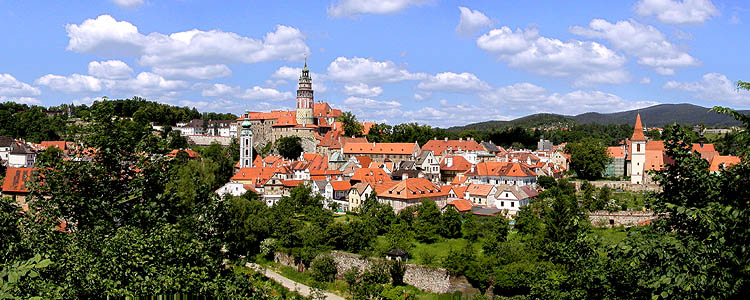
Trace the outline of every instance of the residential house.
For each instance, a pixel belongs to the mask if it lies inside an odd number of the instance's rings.
[[[474,205],[470,200],[462,199],[456,199],[452,200],[449,200],[447,204],[441,209],[441,213],[446,213],[444,212],[448,209],[454,209],[460,213],[464,214],[472,211]]]
[[[354,184],[362,182],[366,182],[371,184],[380,183],[384,183],[391,182],[391,176],[386,173],[384,169],[378,168],[361,168],[356,170],[350,179],[350,183]]]
[[[352,142],[343,146],[343,154],[350,158],[354,156],[367,156],[373,159],[389,159],[394,162],[398,162],[406,160],[414,160],[418,155],[420,151],[419,143],[356,143]]]
[[[219,195],[221,199],[226,195],[237,196],[241,196],[247,192],[247,191],[251,191],[257,194],[257,191],[249,184],[245,184],[237,182],[228,182],[214,192]]]
[[[457,175],[464,173],[470,170],[473,165],[463,157],[455,155],[449,155],[444,157],[440,165],[441,180],[448,182],[452,182]]]
[[[379,202],[391,205],[396,213],[409,206],[416,205],[424,199],[435,202],[440,208],[446,204],[447,196],[447,192],[425,178],[410,178],[405,180],[374,184],[377,197]]]
[[[16,141],[12,138],[4,136],[0,136],[0,164],[4,165],[8,165],[7,164],[9,158],[9,154],[11,150],[12,146],[15,142]]]
[[[372,185],[366,182],[361,182],[353,185],[352,186],[348,195],[349,209],[354,211],[358,210],[363,203],[366,199],[373,191]]]
[[[529,185],[536,186],[536,173],[533,171],[523,163],[503,162],[484,162],[478,164],[469,171],[465,173],[471,183],[476,184],[489,184],[493,185],[502,184],[518,185],[520,186]]]
[[[436,139],[428,141],[422,148],[422,150],[431,151],[436,158],[441,159],[448,155],[462,155],[468,160],[473,163],[477,162],[476,158],[477,153],[486,152],[485,148],[471,138],[455,140],[449,140],[446,138],[443,140],[438,140]]]
[[[428,150],[423,150],[417,158],[415,163],[417,169],[422,171],[427,179],[437,183],[439,182],[441,177],[440,162],[438,158],[434,156],[433,152]]]
[[[476,205],[487,206],[493,206],[495,203],[495,196],[497,189],[494,185],[486,184],[470,184],[467,188],[465,193],[470,201]]]
[[[23,208],[26,209],[26,198],[30,192],[26,184],[31,177],[32,172],[36,169],[32,168],[28,168],[8,167],[3,181],[2,190],[2,197],[10,197],[15,202]]]
[[[9,153],[7,162],[7,166],[11,167],[26,168],[33,168],[35,164],[37,155],[35,151],[31,149],[27,144],[21,143],[16,142],[11,145],[11,149]]]
[[[507,215],[515,215],[522,206],[528,205],[530,200],[538,195],[538,191],[529,185],[523,186],[502,184],[497,186],[495,197],[495,208],[507,211]]]

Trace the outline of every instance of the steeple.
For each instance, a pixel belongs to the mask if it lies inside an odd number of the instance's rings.
[[[631,138],[631,141],[644,141],[646,140],[645,136],[643,132],[643,128],[641,120],[640,114],[637,114],[637,116],[633,134]]]

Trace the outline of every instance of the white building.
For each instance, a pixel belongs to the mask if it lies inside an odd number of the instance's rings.
[[[11,145],[11,149],[8,155],[7,166],[10,167],[33,168],[35,164],[36,160],[36,152],[32,150],[29,146],[21,143],[14,143]]]

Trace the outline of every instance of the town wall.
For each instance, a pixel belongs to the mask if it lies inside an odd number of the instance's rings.
[[[453,276],[445,269],[411,264],[407,264],[404,276],[404,282],[417,288],[424,291],[441,294],[450,293],[459,291],[465,294],[473,294],[477,292],[468,282],[464,276]],[[336,263],[337,267],[337,276],[343,279],[343,274],[354,268],[363,271],[372,267],[373,261],[383,261],[383,259],[373,258],[364,258],[359,255],[345,252],[336,251],[332,251],[331,255]],[[290,255],[280,252],[274,252],[274,261],[283,265],[295,267],[299,270],[304,270],[304,266],[300,264],[295,264],[295,259]]]
[[[589,219],[592,225],[598,227],[617,227],[621,226],[628,227],[642,225],[646,222],[657,218],[657,215],[652,211],[618,211],[614,212],[602,211],[595,211],[589,212]]]
[[[588,182],[597,188],[601,188],[606,185],[615,190],[631,191],[635,191],[637,192],[642,191],[653,192],[657,192],[661,191],[661,187],[656,184],[633,184],[629,181],[590,181]],[[576,185],[576,189],[580,189],[580,188],[584,181],[572,181]]]

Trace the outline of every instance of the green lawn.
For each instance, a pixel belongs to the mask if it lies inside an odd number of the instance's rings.
[[[627,232],[624,228],[620,227],[614,228],[593,228],[592,233],[602,238],[604,242],[612,245],[615,245],[622,241],[627,236]]]
[[[344,215],[338,215],[334,216],[334,222],[339,223],[346,223],[351,221],[356,220],[360,218],[359,216],[346,214]]]
[[[427,265],[439,265],[439,261],[448,255],[451,249],[462,249],[468,241],[462,238],[452,239],[441,239],[432,244],[428,244],[414,241],[412,249],[409,250],[409,258],[408,263],[412,264]],[[430,264],[424,263],[422,254],[426,252],[434,255],[434,261]],[[481,238],[472,245],[476,253],[479,254],[481,250]],[[385,239],[384,236],[378,236],[376,240],[376,245],[381,245],[385,243]],[[377,247],[377,249],[382,249],[382,247]]]
[[[622,192],[613,192],[612,195],[613,198],[618,205],[623,206],[627,209],[641,210],[645,208],[647,204],[650,200],[649,197],[649,193],[645,192],[638,192],[624,191]]]

